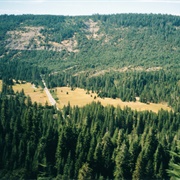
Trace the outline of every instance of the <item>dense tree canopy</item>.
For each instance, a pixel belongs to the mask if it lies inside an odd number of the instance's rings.
[[[153,179],[164,179],[168,178],[167,170],[170,161],[174,161],[171,157],[169,151],[176,151],[179,128],[180,114],[161,110],[157,114],[147,111],[141,112],[133,111],[129,108],[121,109],[110,106],[104,107],[99,103],[92,103],[82,108],[66,106],[60,112],[53,108],[55,107],[43,106],[36,103],[32,103],[30,98],[25,96],[23,92],[10,95],[7,91],[7,93],[0,94],[0,147],[1,151],[0,158],[0,177],[5,179],[18,178],[24,178],[31,179],[43,177],[55,177],[65,179],[97,179],[101,178],[120,179],[140,179],[144,178]]]
[[[0,15],[0,78],[3,82],[0,94],[0,179],[28,179],[45,178],[68,179],[169,179],[169,175],[176,176],[179,163],[179,151],[177,147],[179,138],[180,106],[180,17],[168,15],[140,14],[127,14],[105,15],[96,14],[92,16],[79,16],[81,17],[38,15]],[[32,103],[31,98],[26,96],[23,91],[15,93],[12,88],[13,80],[23,80],[42,86],[42,76],[49,88],[60,86],[69,86],[73,89],[79,87],[95,92],[101,97],[120,98],[124,101],[136,101],[138,97],[144,103],[156,102],[165,102],[174,109],[170,112],[162,110],[157,113],[146,111],[141,112],[133,111],[129,108],[124,108],[109,106],[105,107],[98,103],[92,103],[81,108],[77,106],[73,107],[69,104],[59,111],[51,106]],[[31,39],[27,40],[30,35]]]
[[[179,35],[180,31],[180,16],[145,14],[131,14],[99,15],[97,14],[92,16],[72,17],[61,16],[25,15],[21,16],[7,15],[0,15],[0,21],[1,25],[0,32],[1,49],[0,56],[0,79],[9,78],[26,80],[42,85],[41,82],[40,74],[44,74],[49,87],[63,86],[80,87],[97,92],[99,96],[104,97],[120,98],[124,101],[135,101],[136,97],[140,97],[140,101],[145,102],[166,102],[173,107],[175,111],[180,111],[180,101],[179,97],[180,91],[180,65],[179,61],[180,55],[180,39]],[[14,31],[15,34],[27,27],[41,27],[40,35],[29,40],[29,45],[22,50],[18,49],[9,48],[9,38],[13,38],[10,32]],[[70,42],[77,41],[76,51],[69,51],[67,48],[60,51],[52,50],[52,44],[61,43],[65,41]],[[27,48],[32,47],[33,42],[37,41],[36,38],[42,39],[45,49]]]

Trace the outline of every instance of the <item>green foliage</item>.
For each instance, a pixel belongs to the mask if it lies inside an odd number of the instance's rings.
[[[89,167],[88,163],[85,163],[79,171],[78,175],[78,179],[81,180],[91,180],[92,178],[92,174],[91,176],[92,169],[90,168]]]
[[[169,165],[170,169],[167,170],[168,174],[171,178],[173,180],[179,179],[180,177],[180,143],[178,140],[177,152],[170,151],[171,156],[175,159],[174,160],[170,161]]]
[[[152,102],[166,102],[178,112],[180,111],[180,98],[179,100],[180,87],[179,66],[180,20],[179,16],[144,14],[130,14],[98,15],[77,17],[65,16],[31,15],[15,16],[1,15],[0,18],[1,27],[0,32],[0,56],[1,60],[0,67],[0,79],[9,78],[19,80],[19,79],[33,82],[33,83],[42,85],[40,75],[41,74],[45,75],[48,87],[64,86],[69,85],[73,88],[80,87],[97,92],[100,97],[105,97],[120,98],[124,101],[136,101],[136,97],[140,97],[140,101],[147,103]],[[19,30],[26,27],[43,27],[40,32],[44,38],[45,50],[40,50],[35,48],[32,50],[14,50],[7,47],[10,35],[8,32],[14,30]],[[64,40],[69,40],[73,37],[77,42],[77,52],[71,52],[66,48],[59,51],[52,51],[47,46],[49,42],[55,42],[60,43]],[[92,23],[96,23],[95,27],[100,30],[96,31],[97,38],[93,38],[93,33],[91,33],[90,27],[87,23],[91,21]],[[88,35],[92,35],[89,39]]]
[[[179,65],[180,21],[179,16],[144,14],[133,14],[97,15],[77,17],[31,15],[14,16],[0,15],[0,77],[3,81],[2,91],[0,97],[0,179],[89,179],[168,179],[168,173],[175,178],[179,171],[179,153],[175,146],[179,131],[180,111],[180,80]],[[121,109],[120,107],[115,108],[111,106],[104,107],[99,103],[93,103],[81,108],[77,107],[65,106],[62,110],[58,111],[53,107],[47,105],[43,106],[32,102],[30,98],[25,96],[23,91],[15,94],[12,89],[13,80],[24,80],[42,86],[41,75],[45,79],[47,86],[51,88],[58,86],[69,86],[73,89],[79,87],[95,92],[101,97],[120,98],[124,101],[136,101],[137,97],[144,103],[156,102],[166,102],[175,109],[170,112],[161,110],[157,114],[147,111],[141,112],[133,111],[128,108]],[[7,47],[10,36],[9,31],[18,30],[27,27],[43,27],[39,33],[43,34],[45,50],[38,50],[34,44],[34,49],[14,50]],[[61,43],[65,40],[71,40],[72,36],[77,42],[78,51],[70,52],[67,48],[57,52],[47,47],[49,42]],[[96,35],[92,35],[88,25],[90,21],[96,23],[97,29]],[[168,163],[170,167],[167,174]],[[31,43],[35,43],[32,38]],[[173,154],[168,151],[172,150]]]
[[[122,109],[110,106],[104,107],[99,103],[93,103],[81,108],[68,106],[63,108],[60,112],[53,108],[55,107],[42,106],[36,103],[32,103],[30,97],[25,97],[22,92],[11,95],[9,94],[0,94],[0,147],[1,151],[0,158],[0,178],[5,177],[9,179],[13,179],[13,177],[31,179],[41,178],[82,179],[97,179],[101,178],[120,179],[141,179],[145,178],[154,179],[164,179],[168,178],[166,171],[171,160],[169,151],[174,145],[177,136],[179,119],[179,114],[174,112],[161,111],[157,114],[148,111],[142,112],[132,111],[128,108]],[[164,125],[160,129],[156,128],[161,126],[162,120]],[[141,130],[137,131],[138,126],[141,126]],[[177,163],[177,157],[172,161]],[[166,132],[166,137],[163,133]]]

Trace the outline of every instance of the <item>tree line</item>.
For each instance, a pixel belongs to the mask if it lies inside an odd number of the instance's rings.
[[[52,88],[60,86],[69,86],[73,89],[79,87],[86,89],[88,91],[96,92],[99,97],[104,97],[119,98],[125,101],[136,101],[136,97],[140,97],[140,101],[146,103],[154,102],[155,103],[167,102],[169,106],[173,107],[175,111],[180,112],[180,96],[179,98],[180,90],[180,77],[177,69],[173,72],[169,71],[160,70],[158,71],[154,71],[148,72],[142,71],[118,73],[113,72],[102,75],[91,77],[85,73],[78,76],[73,76],[69,73],[62,73],[49,75],[45,76],[46,81],[49,88]]]

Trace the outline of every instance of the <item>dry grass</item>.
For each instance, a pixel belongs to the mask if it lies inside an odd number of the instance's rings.
[[[158,112],[160,109],[169,110],[169,111],[172,109],[165,104],[157,104],[153,103],[147,104],[139,102],[140,101],[134,102],[123,102],[119,99],[105,98],[104,99],[97,97],[97,94],[93,93],[87,94],[85,90],[84,89],[76,88],[76,89],[72,91],[71,88],[67,87],[60,87],[55,89],[57,89],[57,96],[59,99],[58,104],[57,104],[59,108],[61,108],[65,105],[68,105],[68,102],[70,102],[71,106],[75,106],[77,105],[80,107],[84,106],[94,101],[96,102],[100,101],[103,106],[112,105],[116,107],[119,106],[123,109],[126,105],[134,110],[140,111],[149,110],[154,112]],[[94,98],[95,97],[97,98]]]
[[[29,95],[31,97],[32,101],[33,102],[42,103],[40,104],[45,105],[45,104],[47,101],[49,105],[50,104],[47,96],[45,92],[40,88],[35,88],[31,83],[28,83],[24,84],[17,84],[13,86],[13,90],[16,92],[18,91],[20,92],[23,88],[24,90],[25,95]]]
[[[168,110],[168,111],[173,110],[165,104],[158,104],[152,103],[148,104],[142,103],[138,101],[134,102],[123,102],[119,99],[105,98],[104,99],[97,97],[97,93],[92,93],[88,94],[86,93],[88,92],[83,89],[77,88],[76,89],[72,91],[71,88],[67,87],[58,87],[57,90],[57,96],[59,99],[57,105],[61,109],[64,105],[68,105],[68,102],[70,102],[71,106],[76,106],[77,104],[80,108],[94,101],[96,102],[100,101],[103,106],[112,105],[116,107],[119,106],[123,108],[126,106],[138,111],[151,110],[149,111],[157,112],[161,109]],[[15,92],[18,91],[20,92],[23,88],[25,93],[25,94],[30,96],[33,102],[41,103],[43,106],[46,102],[47,100],[48,104],[50,104],[46,94],[45,92],[40,89],[42,88],[36,88],[36,89],[29,83],[25,83],[27,84],[17,84],[12,87]],[[0,79],[0,92],[2,87],[2,82]]]

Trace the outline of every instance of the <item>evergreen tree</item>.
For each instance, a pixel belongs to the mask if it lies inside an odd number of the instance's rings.
[[[91,172],[92,174],[92,169],[90,168],[88,163],[84,163],[82,167],[80,169],[78,173],[78,180],[91,180],[92,179],[92,175]]]
[[[118,154],[116,155],[115,162],[115,168],[114,175],[115,179],[129,179],[131,178],[130,173],[131,175],[130,170],[130,154],[127,147],[125,143],[123,143],[121,147],[118,151]]]
[[[132,179],[137,180],[143,179],[145,176],[145,165],[146,161],[143,156],[143,153],[141,152],[138,157],[137,160],[134,172],[133,171]]]
[[[176,162],[170,161],[169,165],[170,169],[167,170],[168,173],[172,180],[178,180],[180,177],[180,141],[178,141],[177,151],[179,152],[174,152],[172,151],[170,152],[173,158],[174,157],[176,160]]]

